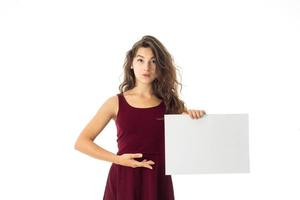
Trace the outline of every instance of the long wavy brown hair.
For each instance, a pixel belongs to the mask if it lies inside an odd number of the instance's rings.
[[[129,51],[127,51],[125,61],[123,66],[124,70],[124,78],[123,82],[119,85],[119,89],[121,93],[122,93],[135,87],[135,76],[133,70],[131,70],[131,66],[134,58],[136,56],[137,50],[141,47],[147,47],[151,48],[153,53],[156,60],[156,69],[157,77],[152,83],[152,87],[153,91],[157,98],[162,99],[166,107],[165,114],[180,114],[186,110],[184,101],[179,99],[178,90],[179,85],[180,87],[180,93],[182,89],[182,85],[177,79],[176,74],[177,68],[171,55],[168,51],[160,41],[154,37],[149,35],[144,35],[140,40],[135,43]]]

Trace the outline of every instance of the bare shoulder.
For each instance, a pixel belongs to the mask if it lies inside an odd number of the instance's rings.
[[[106,99],[99,108],[92,120],[94,125],[105,124],[107,124],[111,119],[115,119],[118,108],[118,96],[116,95],[112,96],[111,96]]]
[[[117,95],[113,95],[115,96],[110,97],[110,99],[112,107],[112,113],[113,111],[112,117],[115,121],[116,120],[117,112],[118,114],[119,104],[119,100]]]
[[[115,120],[117,115],[118,109],[118,96],[116,95],[112,96],[111,96],[108,98],[106,100],[103,104],[102,106],[107,112],[108,113],[110,114],[110,118]]]
[[[93,140],[97,137],[109,122],[111,119],[115,119],[116,113],[117,108],[118,110],[118,99],[117,95],[109,97],[105,100],[91,120],[88,123],[81,132],[80,137],[89,138]]]

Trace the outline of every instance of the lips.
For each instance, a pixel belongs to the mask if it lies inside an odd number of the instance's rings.
[[[146,77],[150,77],[150,74],[141,74]]]

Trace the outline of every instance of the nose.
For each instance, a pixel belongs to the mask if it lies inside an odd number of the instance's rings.
[[[144,65],[146,65],[146,69],[148,70],[152,68],[152,66],[151,62],[148,62]]]

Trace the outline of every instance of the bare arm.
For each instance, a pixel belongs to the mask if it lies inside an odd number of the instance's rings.
[[[106,150],[95,143],[94,142],[95,139],[101,132],[109,122],[115,115],[115,111],[116,107],[118,104],[117,96],[113,96],[106,100],[91,120],[82,131],[76,141],[75,144],[74,148],[77,150],[94,158],[118,164],[118,155]]]

